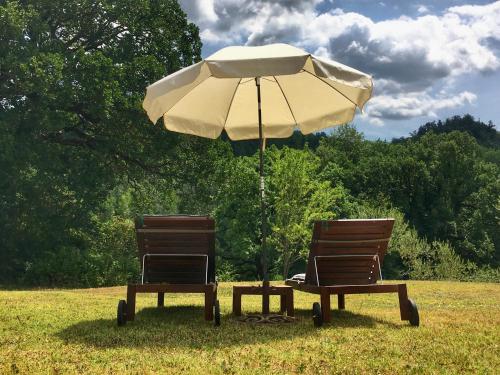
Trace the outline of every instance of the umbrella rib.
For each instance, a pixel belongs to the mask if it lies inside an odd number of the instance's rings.
[[[224,124],[224,128],[226,127],[226,123],[229,115],[230,109],[231,111],[232,104],[234,100],[235,95],[241,82],[243,78],[240,78],[237,84],[236,85],[235,89],[231,98],[230,104],[229,105],[228,110],[225,117]]]
[[[354,106],[359,108],[359,106],[344,94],[336,88],[330,85],[324,81],[319,77],[306,70],[304,70],[304,71],[322,82],[326,85],[333,89],[343,96],[346,99],[353,104],[354,104]]]
[[[295,125],[299,126],[298,125],[296,119],[290,105],[286,96],[276,76],[273,76],[284,98],[287,104],[294,121]]]

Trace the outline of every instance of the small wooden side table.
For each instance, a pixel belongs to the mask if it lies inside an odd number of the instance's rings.
[[[293,288],[289,286],[285,285],[272,286],[267,283],[261,286],[233,286],[233,314],[237,316],[241,316],[241,301],[242,295],[263,295],[263,314],[269,314],[269,295],[280,295],[280,313],[283,314],[286,312],[288,316],[294,317],[294,311]]]

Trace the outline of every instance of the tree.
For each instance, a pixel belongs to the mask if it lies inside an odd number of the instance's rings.
[[[291,266],[299,259],[306,259],[312,231],[312,225],[315,220],[323,220],[337,218],[344,207],[339,207],[346,198],[346,192],[340,187],[332,188],[329,182],[318,180],[319,158],[307,149],[303,150],[296,150],[285,147],[281,150],[271,149],[267,152],[267,156],[270,160],[271,166],[270,179],[270,195],[269,202],[271,207],[270,211],[272,217],[271,222],[270,245],[274,246],[280,257],[283,273],[283,277],[287,277]]]
[[[175,0],[99,1],[26,0],[22,1],[0,1],[0,183],[0,234],[2,238],[0,276],[4,283],[33,277],[32,269],[49,258],[84,259],[89,246],[86,234],[99,235],[91,220],[110,190],[124,181],[139,182],[154,176],[158,184],[191,191],[205,187],[190,178],[194,174],[210,181],[215,167],[208,156],[214,157],[229,150],[223,143],[167,133],[159,126],[151,126],[141,107],[145,87],[160,78],[200,59],[201,44],[196,26],[189,22]],[[199,197],[206,207],[210,199]],[[44,277],[43,283],[51,283],[50,277]],[[68,273],[74,274],[74,269],[68,266]],[[179,205],[186,201],[181,198]]]
[[[316,152],[322,164],[321,176],[333,184],[341,182],[358,202],[369,202],[376,207],[386,201],[403,212],[406,220],[416,229],[419,236],[429,239],[431,245],[443,241],[448,243],[439,246],[443,254],[454,252],[465,260],[469,260],[480,266],[489,265],[496,267],[499,257],[500,247],[498,234],[500,230],[498,203],[500,173],[498,167],[498,152],[496,148],[480,146],[475,140],[488,138],[495,139],[497,135],[493,125],[476,124],[470,116],[458,117],[426,126],[411,138],[401,142],[366,141],[353,129],[341,128],[322,142]],[[464,131],[451,131],[458,128]]]
[[[455,245],[461,256],[472,261],[481,266],[488,265],[495,267],[500,266],[500,169],[495,165],[490,163],[480,162],[475,167],[476,173],[475,173],[479,188],[465,199],[456,218],[457,226],[457,237],[455,240]]]
[[[428,132],[432,132],[436,134],[448,133],[454,131],[465,132],[474,137],[477,142],[482,145],[496,148],[500,147],[500,134],[496,131],[495,127],[491,121],[487,124],[475,119],[469,114],[462,116],[455,116],[448,118],[444,121],[440,120],[426,123],[420,127],[415,131],[411,133],[411,138],[419,138]]]
[[[217,241],[218,265],[235,275],[237,279],[244,280],[256,279],[261,272],[260,267],[260,212],[258,183],[259,179],[257,155],[249,157],[228,158],[225,162],[226,177],[221,185],[216,199],[218,203],[215,213],[217,224]]]

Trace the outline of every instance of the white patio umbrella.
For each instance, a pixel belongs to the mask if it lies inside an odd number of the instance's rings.
[[[215,139],[225,130],[231,140],[260,139],[260,184],[262,227],[262,262],[264,278],[264,287],[268,287],[264,189],[263,153],[265,138],[288,138],[296,128],[307,134],[332,126],[351,122],[357,108],[362,109],[372,93],[372,80],[370,76],[340,63],[312,55],[298,48],[285,44],[273,44],[259,47],[237,46],[223,48],[204,60],[165,77],[149,86],[143,106],[153,124],[162,116],[167,130]],[[269,307],[268,302],[263,304],[263,313],[267,315]]]

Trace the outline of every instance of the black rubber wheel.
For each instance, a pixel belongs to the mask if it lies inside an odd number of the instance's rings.
[[[127,320],[126,314],[127,308],[127,304],[125,300],[120,300],[118,304],[117,311],[117,322],[118,326],[123,326],[126,324]]]
[[[410,317],[409,321],[412,326],[418,327],[419,325],[419,314],[418,309],[416,304],[412,299],[408,299],[409,306],[410,312]]]
[[[219,300],[215,300],[214,305],[214,325],[216,326],[220,326],[221,322],[220,306],[219,301]]]
[[[323,324],[323,318],[320,305],[318,302],[314,302],[312,307],[313,317],[314,326],[319,327],[321,327]]]

